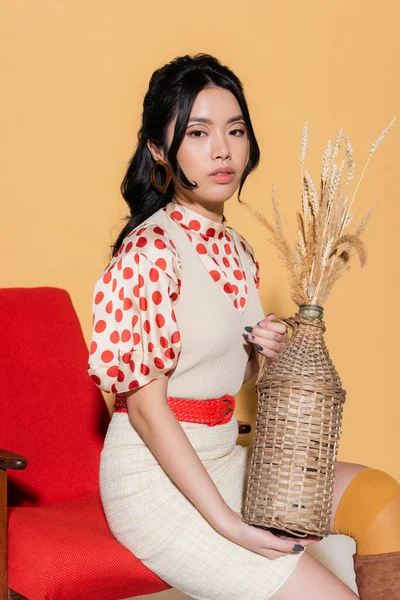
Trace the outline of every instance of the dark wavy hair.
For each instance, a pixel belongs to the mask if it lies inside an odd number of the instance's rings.
[[[115,242],[111,246],[113,255],[117,252],[126,236],[141,223],[169,202],[173,195],[173,185],[172,180],[164,194],[160,192],[151,185],[151,171],[155,161],[147,145],[147,140],[164,149],[166,157],[176,177],[183,187],[190,189],[197,187],[186,178],[177,160],[177,153],[184,137],[193,104],[198,93],[205,87],[215,86],[227,89],[235,96],[241,109],[247,129],[250,145],[249,158],[241,179],[238,195],[240,203],[240,193],[247,176],[258,165],[260,153],[253,129],[241,81],[228,67],[223,65],[214,57],[205,53],[199,53],[193,56],[187,55],[176,58],[155,71],[151,77],[148,90],[143,100],[142,124],[138,133],[138,142],[120,187],[122,195],[130,209],[130,216],[126,217],[127,222]],[[166,135],[168,126],[177,114],[174,136],[168,149],[166,146]]]

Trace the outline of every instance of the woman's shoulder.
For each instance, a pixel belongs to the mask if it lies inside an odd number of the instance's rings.
[[[160,210],[156,213],[141,223],[125,236],[120,247],[110,261],[105,270],[116,268],[119,269],[138,262],[141,259],[152,263],[170,275],[178,269],[181,269],[181,263],[176,246],[171,238],[167,227],[163,227],[163,223],[162,219],[158,218]]]

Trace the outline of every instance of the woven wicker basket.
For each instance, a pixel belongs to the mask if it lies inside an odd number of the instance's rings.
[[[293,330],[291,338],[285,349],[269,367],[261,366],[255,386],[258,392],[258,402],[254,441],[246,486],[243,518],[246,523],[268,529],[275,533],[281,532],[298,537],[309,535],[328,536],[332,509],[333,487],[339,441],[341,433],[342,415],[346,394],[338,374],[329,356],[324,339],[325,325],[322,319],[323,307],[316,305],[301,305],[294,317],[276,319]]]

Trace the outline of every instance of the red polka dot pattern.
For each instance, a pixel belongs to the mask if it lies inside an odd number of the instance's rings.
[[[88,372],[94,383],[106,392],[119,393],[138,388],[152,380],[170,374],[176,366],[181,350],[181,340],[172,306],[178,301],[181,282],[181,266],[174,244],[160,226],[149,223],[131,232],[96,283],[93,299],[93,323]]]
[[[259,263],[255,257],[254,251],[252,247],[242,235],[237,232],[242,248],[245,250],[245,254],[251,271],[256,288],[259,289],[260,275],[260,268]]]
[[[175,368],[181,352],[181,339],[173,307],[179,301],[182,267],[175,245],[164,229],[149,219],[144,225],[140,225],[128,235],[96,283],[93,298],[93,323],[88,372],[94,383],[106,392],[119,393],[135,389],[157,378],[168,376]],[[246,308],[248,293],[248,283],[245,266],[252,277],[257,290],[259,286],[259,266],[252,247],[236,230],[236,237],[227,225],[225,216],[222,223],[215,222],[173,200],[163,208],[169,216],[181,225],[199,258],[206,267],[213,285],[217,285],[232,304],[232,308],[241,312]],[[239,254],[235,240],[238,240],[245,253]],[[242,254],[245,258],[247,265],[242,265]]]
[[[213,280],[227,296],[238,311],[243,312],[247,303],[248,290],[246,273],[237,247],[232,229],[227,227],[225,215],[221,224],[209,219],[173,199],[163,210],[183,227],[189,239],[192,243]],[[255,258],[253,249],[243,236],[236,232],[241,246],[244,251],[246,262],[257,290],[259,286],[259,264]]]

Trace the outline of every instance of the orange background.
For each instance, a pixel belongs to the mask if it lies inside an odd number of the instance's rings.
[[[295,213],[300,207],[300,141],[304,120],[309,120],[309,149],[306,167],[318,183],[321,155],[328,136],[334,141],[340,125],[350,137],[355,153],[357,182],[372,142],[399,111],[399,2],[384,0],[378,2],[354,0],[287,2],[260,1],[217,3],[206,0],[198,4],[175,0],[174,5],[158,0],[143,4],[127,0],[39,1],[2,3],[0,33],[2,56],[1,130],[2,202],[0,266],[3,286],[58,286],[69,290],[89,344],[91,332],[91,304],[94,284],[108,261],[109,246],[121,230],[127,210],[118,190],[125,168],[135,146],[143,99],[152,71],[176,56],[201,52],[212,53],[236,72],[243,82],[262,155],[260,165],[245,183],[241,197],[272,219],[270,184],[274,180],[278,200],[293,233],[295,229]],[[398,306],[400,280],[398,263],[399,211],[397,180],[400,140],[397,123],[373,156],[354,203],[356,223],[379,199],[379,204],[363,236],[368,252],[367,266],[361,270],[356,256],[349,271],[335,286],[325,306],[326,342],[347,394],[339,459],[384,469],[400,480],[399,443],[398,342],[400,330]],[[260,295],[266,314],[274,310],[277,316],[291,316],[297,310],[291,299],[284,268],[263,227],[233,198],[226,203],[225,212],[229,224],[238,229],[253,245],[261,267]],[[237,418],[255,422],[256,397],[253,383],[247,383],[238,395]],[[245,445],[252,443],[252,434],[238,438]],[[113,399],[104,394],[110,407]]]

